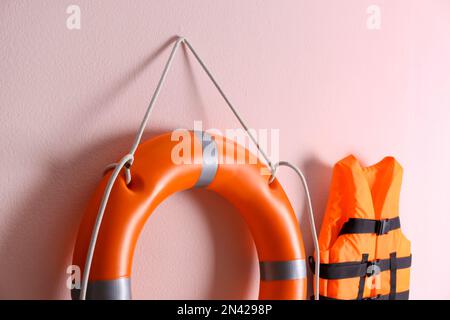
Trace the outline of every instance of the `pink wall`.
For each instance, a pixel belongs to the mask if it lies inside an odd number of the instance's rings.
[[[280,128],[281,158],[293,161],[303,169],[311,185],[316,218],[320,221],[325,207],[332,164],[352,152],[367,164],[375,163],[386,155],[395,155],[405,169],[401,200],[402,228],[413,244],[412,299],[450,298],[449,249],[450,211],[448,206],[450,169],[450,1],[205,1],[21,1],[3,0],[0,5],[0,159],[0,298],[68,298],[65,269],[70,263],[76,232],[85,204],[100,178],[103,167],[126,152],[168,55],[170,42],[176,34],[187,36],[208,64],[248,123],[254,128]],[[150,220],[138,244],[134,268],[134,297],[142,298],[257,298],[258,273],[255,249],[246,227],[236,211],[218,196],[202,191],[191,191],[174,196],[162,205]],[[206,127],[231,128],[239,126],[191,56],[180,51],[154,113],[147,136],[178,127],[191,128],[194,120],[202,119]],[[296,209],[304,212],[301,188],[296,178],[283,169],[280,177]],[[81,7],[81,30],[67,30],[65,10],[70,3]],[[381,29],[374,31],[366,28],[367,8],[371,3],[381,7]],[[306,216],[302,212],[301,219],[309,253],[311,246]]]

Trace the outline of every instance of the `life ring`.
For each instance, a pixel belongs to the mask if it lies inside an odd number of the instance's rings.
[[[186,137],[191,139],[192,152],[190,156],[190,163],[175,164],[171,156],[181,141],[173,140],[171,132],[164,134],[142,143],[137,150],[131,172],[132,180],[129,185],[121,175],[113,187],[98,236],[89,276],[86,299],[131,299],[131,275],[133,254],[141,230],[154,209],[166,198],[176,192],[202,186],[217,193],[226,199],[237,208],[248,226],[256,246],[260,268],[260,280],[259,299],[306,299],[307,293],[306,268],[304,245],[295,213],[281,185],[276,179],[269,184],[269,176],[260,174],[267,166],[258,160],[251,164],[238,162],[239,156],[252,154],[244,147],[223,137],[200,132],[187,131]],[[73,264],[78,266],[83,270],[97,212],[110,172],[101,181],[88,205],[80,226],[73,255]],[[79,299],[80,289],[72,289],[72,299]]]

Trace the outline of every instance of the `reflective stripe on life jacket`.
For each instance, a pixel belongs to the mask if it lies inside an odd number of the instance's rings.
[[[410,241],[401,232],[398,206],[402,175],[402,166],[392,157],[387,157],[373,166],[362,167],[354,156],[348,156],[337,163],[334,168],[328,203],[319,238],[320,254],[320,298],[331,300],[393,299],[407,299],[409,295],[409,280],[411,261]],[[310,266],[314,271],[314,260],[310,257]]]

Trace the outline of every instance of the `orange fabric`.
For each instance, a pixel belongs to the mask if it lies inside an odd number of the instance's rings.
[[[399,163],[392,157],[386,157],[377,164],[363,168],[355,157],[351,155],[336,163],[334,168],[328,202],[319,238],[320,260],[324,264],[361,261],[362,254],[369,254],[369,261],[380,259],[389,259],[390,253],[396,252],[398,258],[410,256],[411,252],[409,240],[405,237],[400,229],[392,230],[385,235],[367,234],[345,234],[338,236],[344,223],[350,218],[357,218],[379,220],[395,218],[399,216],[399,197],[403,170]],[[348,278],[335,280],[320,279],[320,295],[338,299],[356,299],[359,286],[360,278]],[[374,297],[378,295],[387,295],[390,291],[390,270],[381,272],[379,276],[367,277],[363,298]],[[397,270],[397,292],[409,290],[409,268]]]
[[[196,183],[200,175],[202,166],[202,154],[193,150],[202,150],[201,142],[195,134],[191,133],[192,146],[191,159],[192,164],[175,165],[171,158],[171,153],[178,141],[171,141],[171,134],[165,134],[145,142],[139,146],[131,169],[132,183],[127,186],[122,175],[115,183],[104,215],[95,250],[89,280],[112,280],[131,275],[133,253],[141,230],[154,209],[166,198],[176,192],[192,188]],[[285,193],[278,181],[268,184],[269,175],[261,175],[261,169],[267,167],[258,161],[254,164],[241,164],[236,161],[240,155],[250,156],[249,151],[233,142],[214,135],[218,148],[220,161],[215,178],[207,188],[216,192],[229,201],[239,209],[253,236],[260,261],[285,261],[305,258],[303,242],[295,214]],[[102,179],[87,208],[80,227],[72,262],[83,270],[92,230],[102,196],[110,173]],[[296,280],[272,281],[262,283],[260,287],[260,299],[306,299],[306,282],[304,278]]]

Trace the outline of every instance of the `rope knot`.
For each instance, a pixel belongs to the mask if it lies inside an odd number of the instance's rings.
[[[276,162],[274,166],[272,163],[269,163],[269,166],[271,171],[271,175],[268,182],[270,185],[275,180],[278,167],[280,166],[280,162]]]
[[[118,162],[120,163],[112,163],[106,166],[102,174],[106,174],[109,170],[114,169],[119,165],[120,165],[124,168],[125,172],[125,179],[127,186],[131,181],[131,167],[134,161],[134,157],[131,153],[126,155]]]

